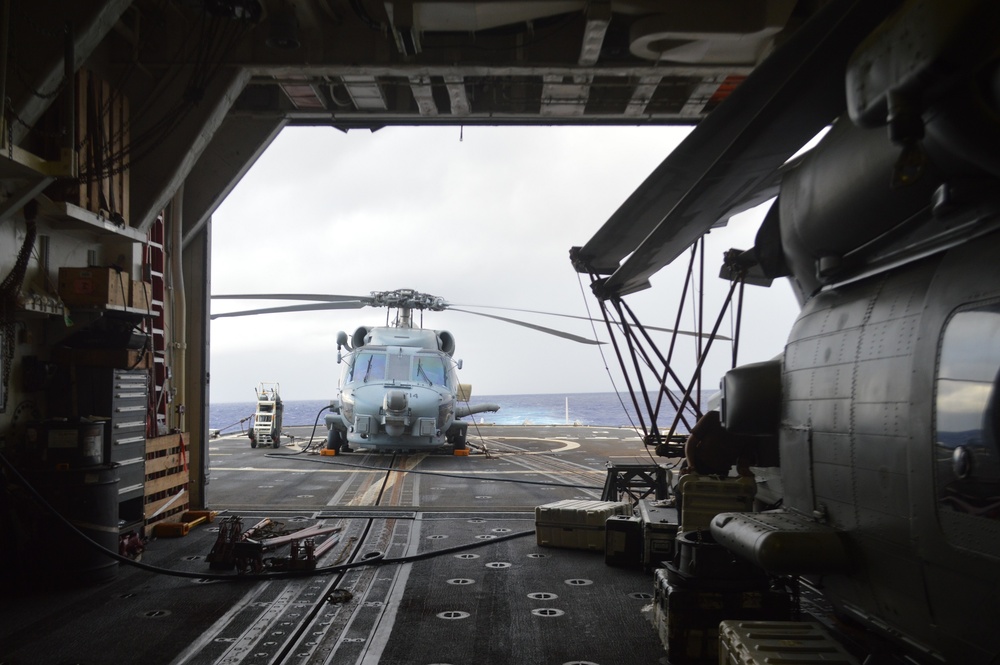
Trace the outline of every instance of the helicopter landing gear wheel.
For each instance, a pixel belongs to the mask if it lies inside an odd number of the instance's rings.
[[[255,449],[257,446],[257,441],[253,431],[252,429],[249,434],[250,443],[251,447]]]
[[[458,450],[467,450],[467,441],[466,436],[464,432],[452,436],[452,441],[453,449],[457,451]]]
[[[280,434],[276,434],[273,439],[272,444],[272,448],[276,449],[280,447]]]
[[[340,453],[352,452],[352,450],[349,446],[345,434],[333,427],[328,434],[326,447]]]

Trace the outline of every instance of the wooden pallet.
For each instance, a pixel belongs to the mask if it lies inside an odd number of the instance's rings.
[[[145,535],[149,536],[157,524],[165,522],[170,523],[179,523],[190,506],[188,459],[189,450],[187,433],[181,433],[147,439],[146,445],[145,482]]]

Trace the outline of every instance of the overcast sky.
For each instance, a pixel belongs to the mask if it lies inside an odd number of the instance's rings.
[[[387,128],[374,133],[313,127],[284,129],[213,216],[213,294],[297,292],[366,295],[373,291],[409,288],[439,296],[454,304],[503,306],[584,315],[598,310],[585,279],[572,269],[567,255],[571,246],[584,244],[689,131],[678,127],[560,128]],[[279,382],[285,400],[333,399],[337,389],[336,331],[385,323],[385,310],[362,310],[264,315],[214,320],[211,329],[211,402],[251,401],[259,381]],[[424,327],[450,330],[458,340],[455,356],[465,362],[459,378],[473,386],[473,396],[512,394],[604,392],[615,390],[599,350],[505,323],[454,312],[424,313]],[[740,362],[764,360],[779,354],[798,309],[788,285],[783,280],[768,289],[748,286]],[[653,288],[625,299],[647,325],[672,326],[685,266],[670,266],[653,278]],[[724,250],[750,247],[764,211],[756,209],[709,235],[706,273],[716,276]],[[495,312],[593,338],[590,324],[566,319]],[[705,369],[705,380],[714,387],[731,360],[731,347],[721,344]],[[707,320],[713,320],[729,284],[712,276],[706,288]],[[214,312],[287,303],[215,301]],[[674,366],[686,378],[694,368],[694,352],[685,348]],[[603,348],[618,389],[624,389],[610,345]]]

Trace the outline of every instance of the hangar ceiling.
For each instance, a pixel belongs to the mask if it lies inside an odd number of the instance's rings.
[[[388,125],[510,125],[695,124],[705,117],[773,50],[826,2],[820,0],[449,0],[125,0],[4,0],[5,89],[4,180],[19,180],[2,214],[43,189],[49,192],[62,181],[124,180],[114,201],[125,223],[142,231],[182,191],[186,236],[197,230],[282,127],[292,124],[375,130]]]

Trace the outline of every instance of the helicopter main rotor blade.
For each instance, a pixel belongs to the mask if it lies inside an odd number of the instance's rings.
[[[465,307],[470,307],[494,309],[513,311],[537,314],[582,320],[600,323],[604,323],[604,319],[597,319],[578,315],[574,315],[536,310],[514,308],[494,306],[462,304]],[[712,336],[708,333],[700,333],[689,331],[671,329],[648,325],[643,327],[648,330],[652,330],[688,336],[707,338]],[[722,335],[716,335],[716,339],[723,340],[730,340],[730,337]],[[614,325],[622,325],[619,321],[612,319]],[[449,306],[450,310],[456,308]]]
[[[368,303],[360,302],[331,302],[329,303],[306,304],[245,310],[213,314],[209,315],[211,319],[273,313],[282,313],[344,309],[359,309],[366,306]]]
[[[370,300],[370,297],[346,295],[316,294],[213,294],[210,298],[217,299],[249,299],[266,300],[270,299],[283,300],[308,300],[322,302],[338,302],[361,301]]]
[[[535,330],[569,340],[584,344],[593,345],[599,345],[605,343],[562,331],[522,321],[501,316],[471,311],[449,306],[449,310],[495,319]]]

